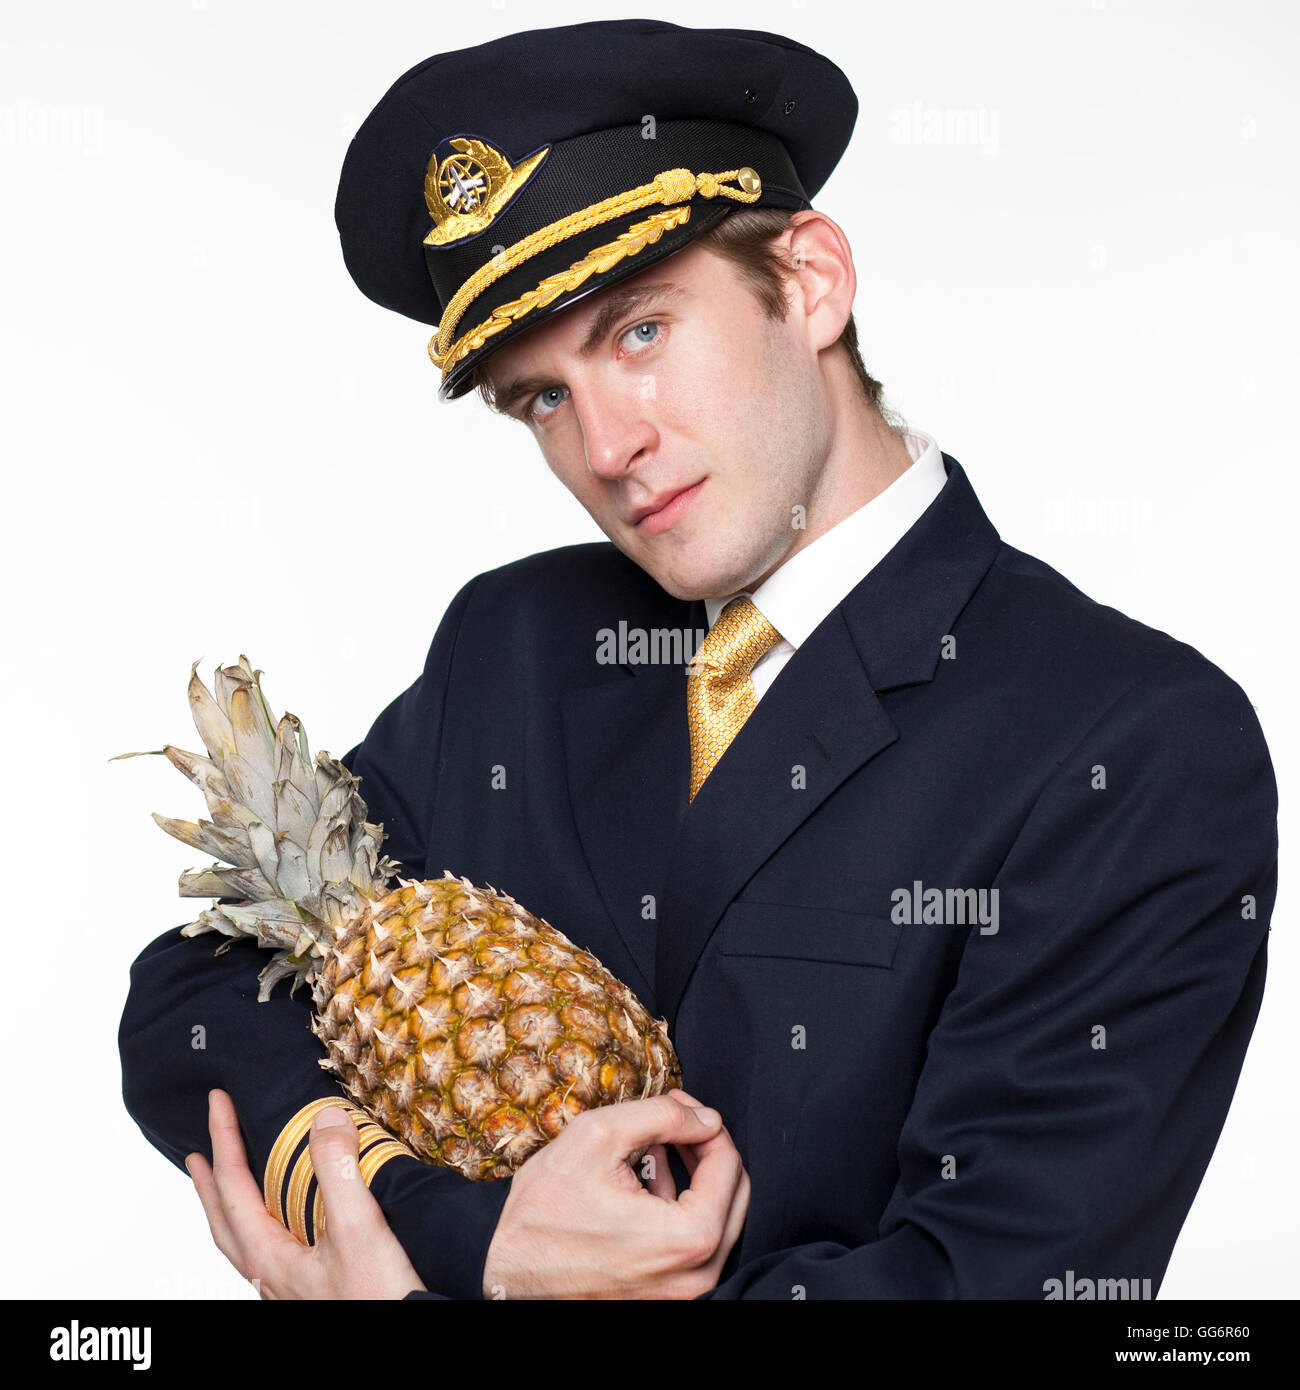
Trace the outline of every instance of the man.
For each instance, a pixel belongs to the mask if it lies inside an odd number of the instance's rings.
[[[547,462],[612,542],[550,551],[475,577],[452,601],[418,680],[345,758],[407,875],[454,873],[499,886],[574,937],[669,1022],[689,1091],[582,1114],[508,1181],[478,1184],[400,1154],[356,1182],[354,1126],[323,1127],[343,1093],[321,1070],[306,999],[256,1000],[257,949],[241,941],[222,954],[168,932],[136,961],[121,1037],[127,1105],[153,1143],[192,1172],[219,1246],[270,1295],[727,1297],[1045,1297],[1068,1278],[1159,1282],[1224,1120],[1260,1001],[1276,871],[1276,789],[1260,727],[1242,690],[1190,647],[1092,602],[1044,563],[1002,544],[955,458],[887,420],[846,336],[856,283],[847,238],[811,201],[847,145],[857,105],[843,74],[821,56],[779,37],[627,20],[524,34],[430,61],[401,78],[363,125],[345,162],[337,212],[347,266],[372,299],[439,327],[430,349],[450,398],[478,387],[533,434]],[[317,1178],[330,1222],[310,1251],[267,1215],[290,1155]],[[743,218],[778,212],[779,299],[744,248]],[[661,652],[707,629],[687,675]],[[643,1148],[654,1161],[644,1188],[625,1160]]]

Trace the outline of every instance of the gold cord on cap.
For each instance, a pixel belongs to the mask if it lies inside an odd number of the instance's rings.
[[[581,284],[595,272],[605,273],[624,258],[659,240],[665,231],[686,223],[690,216],[689,200],[697,193],[706,198],[720,196],[751,204],[761,195],[761,178],[747,166],[721,173],[692,173],[686,169],[663,170],[654,180],[548,224],[492,258],[466,280],[452,298],[429,345],[430,359],[446,374],[469,353],[482,346],[485,341],[533,309],[544,306]],[[468,307],[486,288],[536,254],[597,226],[655,203],[675,204],[629,227],[616,240],[596,248],[566,269],[551,276],[516,300],[496,307],[485,321],[453,341],[451,337]],[[739,184],[738,189],[725,186],[731,179]]]

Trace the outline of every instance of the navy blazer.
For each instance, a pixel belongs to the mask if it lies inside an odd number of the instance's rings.
[[[794,653],[690,805],[685,669],[678,663],[600,662],[602,629],[706,630],[704,603],[676,601],[609,543],[558,548],[477,576],[450,603],[419,679],[387,708],[346,761],[406,876],[459,874],[506,891],[591,951],[669,1023],[690,1092],[722,1113],[753,1181],[747,1222],[712,1298],[1042,1298],[1068,1278],[1160,1280],[1227,1114],[1262,994],[1277,861],[1275,777],[1259,723],[1242,689],[1191,647],[1091,600],[1046,564],[1001,542],[958,463],[945,454],[946,486],[912,528]],[[208,1152],[206,1090],[219,1085],[233,1095],[255,1174],[287,1119],[310,1099],[342,1092],[321,1068],[305,991],[256,1002],[256,976],[267,957],[247,941],[214,958],[214,938],[183,939],[173,928],[136,959],[120,1034],[125,1104],[151,1142],[178,1165],[188,1151]],[[372,1188],[421,1277],[435,1294],[475,1299],[508,1180],[481,1184],[403,1157],[381,1168]]]

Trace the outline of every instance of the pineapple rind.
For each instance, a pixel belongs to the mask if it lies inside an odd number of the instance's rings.
[[[318,1013],[312,1027],[328,1051],[320,1066],[334,1074],[353,1098],[427,1161],[449,1166],[475,1181],[506,1177],[584,1109],[659,1093],[681,1084],[680,1072],[663,1024],[652,1019],[629,989],[545,920],[534,917],[506,894],[480,888],[445,871],[442,881],[405,880],[372,909],[371,917],[333,945],[313,990]]]
[[[302,723],[291,713],[275,719],[246,656],[237,665],[217,669],[211,694],[191,667],[189,703],[207,758],[168,745],[158,750],[203,791],[211,819],[193,822],[153,816],[162,830],[225,861],[180,875],[180,895],[222,897],[181,930],[184,935],[250,936],[275,953],[259,977],[260,1001],[284,978],[311,985],[316,1010],[311,1026],[328,1051],[322,1062],[359,1104],[424,1158],[478,1180],[506,1177],[583,1109],[656,1094],[681,1085],[680,1068],[666,1030],[599,961],[505,893],[450,874],[424,883],[402,877],[389,889],[399,864],[379,854],[385,830],[367,821],[358,779],[323,750],[312,759]]]

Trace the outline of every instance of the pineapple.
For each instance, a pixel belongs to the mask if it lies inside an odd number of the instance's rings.
[[[211,693],[192,667],[188,700],[208,758],[167,746],[158,750],[203,791],[212,819],[190,822],[153,815],[162,830],[226,862],[181,873],[181,897],[237,897],[238,903],[215,903],[182,931],[252,937],[276,953],[259,976],[261,1002],[285,976],[313,990],[313,1029],[328,1053],[321,1061],[362,1108],[423,1158],[480,1181],[508,1176],[584,1109],[661,1093],[682,1085],[679,1064],[665,1027],[597,959],[503,893],[451,875],[423,882],[396,876],[396,862],[377,856],[384,829],[367,821],[358,778],[322,750],[313,764],[302,723],[290,712],[275,720],[246,656],[237,665],[217,669]]]

